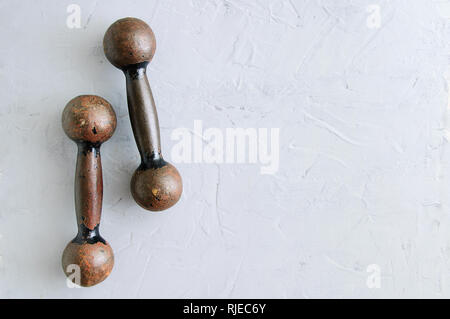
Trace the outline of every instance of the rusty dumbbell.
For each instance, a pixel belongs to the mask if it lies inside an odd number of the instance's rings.
[[[182,180],[176,168],[164,160],[161,152],[159,124],[154,100],[146,74],[147,65],[153,58],[156,47],[156,42],[152,29],[144,22],[135,18],[125,18],[117,21],[111,25],[105,34],[103,44],[106,57],[112,64],[124,72],[126,79],[127,98],[130,118],[135,140],[141,156],[141,164],[136,170],[131,180],[131,192],[136,202],[142,207],[151,211],[160,211],[170,208],[179,200],[182,192]]]
[[[63,271],[69,276],[70,265],[75,265],[79,267],[81,277],[79,284],[86,287],[96,285],[108,277],[114,265],[114,256],[110,245],[100,236],[99,227],[101,217],[103,190],[102,170],[100,152],[100,145],[112,136],[116,127],[116,115],[110,104],[101,97],[90,95],[84,95],[72,99],[65,107],[62,117],[62,126],[68,137],[78,144],[78,149],[75,180],[75,205],[78,229],[78,234],[65,248],[62,258]]]

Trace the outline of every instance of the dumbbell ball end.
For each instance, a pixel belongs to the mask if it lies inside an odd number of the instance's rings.
[[[154,165],[150,167],[142,165],[135,171],[131,181],[131,190],[134,200],[143,208],[147,210],[156,212],[165,210],[171,207],[177,203],[181,196],[183,187],[181,176],[175,167],[168,162],[162,161],[162,165]]]
[[[142,20],[135,18],[128,17],[116,21],[110,26],[105,34],[103,42],[104,52],[108,60],[117,68],[124,69],[128,66],[151,61],[155,53],[156,47],[156,42],[154,34],[151,28]]]
[[[92,95],[81,95],[71,100],[66,106],[62,115],[62,125],[65,132],[68,137],[77,143],[81,142],[85,143],[100,144],[108,140],[113,134],[116,128],[117,121],[115,113],[111,105],[104,99],[98,96]]]
[[[108,243],[97,242],[96,244],[70,242],[66,247],[63,253],[62,260],[62,264],[63,270],[68,277],[74,274],[74,269],[69,266],[73,265],[78,266],[80,271],[79,285],[83,287],[90,287],[100,283],[108,277],[112,270],[114,263],[114,257],[112,249]],[[74,283],[78,284],[74,275],[72,279]]]

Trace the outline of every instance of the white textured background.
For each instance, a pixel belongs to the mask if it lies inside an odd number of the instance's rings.
[[[412,0],[328,0],[246,1],[242,0],[77,1],[82,10],[82,29],[69,29],[66,25],[68,1],[2,1],[0,10],[0,297],[74,298],[117,297],[257,297],[280,298],[345,297],[450,297],[450,163],[447,73],[450,65],[450,1]],[[116,19],[132,15],[148,22],[156,34],[158,48],[148,73],[155,96],[162,129],[163,151],[170,161],[171,131],[178,127],[192,127],[194,119],[202,120],[204,127],[280,127],[280,169],[276,175],[260,175],[258,165],[177,164],[184,180],[184,195],[176,207],[163,214],[148,214],[136,205],[129,192],[129,179],[139,160],[128,117],[124,75],[107,62],[102,52],[102,38],[108,26]],[[91,289],[68,289],[59,263],[64,246],[77,234],[72,191],[77,147],[63,133],[59,117],[66,103],[78,94],[97,94],[112,102],[118,116],[117,132],[102,148],[105,190],[101,232],[115,250],[116,262],[112,274],[105,282]],[[378,264],[381,270],[381,289],[367,288],[367,265]],[[380,5],[382,22],[379,29],[367,28],[367,5]]]

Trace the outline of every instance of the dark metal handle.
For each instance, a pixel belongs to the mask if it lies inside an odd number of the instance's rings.
[[[157,160],[162,158],[161,150],[160,133],[159,123],[155,104],[152,92],[146,74],[146,68],[148,63],[143,63],[131,66],[124,70],[126,78],[126,84],[128,105],[131,123],[136,143],[139,150],[142,162],[146,164],[152,161]]]
[[[100,146],[96,146],[88,143],[78,143],[78,151],[75,180],[75,204],[78,228],[78,234],[75,241],[88,241],[93,244],[96,241],[104,241],[100,236],[98,232],[101,217],[103,193],[102,169],[100,151]]]

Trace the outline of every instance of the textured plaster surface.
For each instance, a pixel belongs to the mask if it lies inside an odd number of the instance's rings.
[[[191,298],[438,297],[450,297],[450,120],[447,79],[450,75],[450,1],[413,0],[369,1],[363,0],[281,1],[229,0],[75,1],[81,7],[81,28],[69,29],[66,25],[68,1],[0,1],[0,97],[0,297],[67,298],[143,297],[150,298]],[[124,76],[105,59],[102,49],[102,36],[112,21],[127,16],[139,17],[151,24],[157,39],[157,51],[148,71],[160,118],[163,152],[169,161],[172,147],[171,132],[178,127],[192,128],[195,120],[202,120],[204,127],[280,128],[280,168],[275,175],[261,175],[257,164],[176,164],[184,180],[184,193],[179,203],[165,214],[146,213],[130,198],[129,181],[139,161],[127,111]],[[61,112],[68,101],[79,94],[97,94],[107,99],[114,107],[119,120],[115,135],[102,147],[104,198],[101,232],[115,250],[115,267],[109,279],[90,289],[68,289],[60,264],[62,250],[76,233],[73,191],[76,145],[65,136],[61,126]],[[380,288],[369,289],[367,266],[375,264],[380,268]],[[379,5],[381,19],[379,27],[368,28],[369,5]]]

